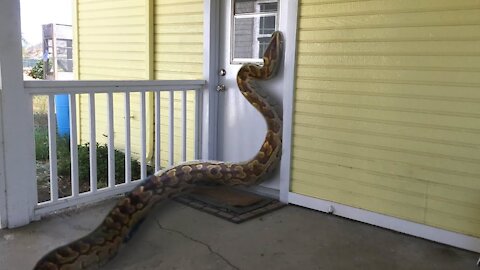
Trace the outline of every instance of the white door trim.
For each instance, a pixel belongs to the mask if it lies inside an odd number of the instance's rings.
[[[357,208],[325,200],[314,198],[299,194],[290,192],[288,197],[289,203],[332,214],[350,219],[385,228],[410,235],[464,249],[476,252],[480,252],[480,239],[478,238],[446,230],[393,217]]]
[[[283,33],[284,39],[284,72],[283,89],[284,93],[283,100],[283,133],[282,156],[280,170],[280,201],[285,203],[289,202],[289,196],[291,176],[291,160],[293,113],[294,105],[295,80],[296,66],[296,54],[297,44],[296,40],[297,36],[298,10],[298,0],[283,0],[280,4],[280,8],[279,15],[280,19],[279,30]]]
[[[202,146],[201,152],[201,159],[206,160],[216,160],[218,155],[217,151],[218,117],[218,94],[216,90],[218,83],[218,67],[220,28],[219,24],[220,8],[220,0],[204,0],[204,23],[203,60],[204,58],[203,72],[206,83],[205,89],[196,102],[200,106],[199,111],[202,112],[202,118],[201,137],[200,141]]]

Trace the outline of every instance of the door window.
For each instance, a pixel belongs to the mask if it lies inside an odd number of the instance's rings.
[[[232,22],[233,34],[231,38],[231,63],[235,64],[249,62],[261,62],[264,52],[268,45],[272,33],[278,29],[278,1],[270,0],[233,0]]]

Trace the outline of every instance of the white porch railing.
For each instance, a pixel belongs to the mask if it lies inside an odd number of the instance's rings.
[[[191,91],[195,93],[194,123],[193,127],[194,139],[194,158],[200,158],[201,137],[201,114],[202,95],[200,90],[204,89],[205,82],[201,80],[190,80],[188,81],[28,81],[24,83],[25,91],[33,97],[38,96],[48,96],[48,131],[50,186],[50,198],[43,202],[37,203],[34,208],[34,214],[37,218],[41,216],[61,209],[102,200],[131,190],[137,183],[138,179],[132,179],[131,168],[132,149],[131,134],[131,93],[140,93],[140,151],[139,155],[140,163],[141,179],[147,177],[147,121],[146,112],[147,108],[146,93],[154,93],[154,136],[153,166],[155,171],[161,169],[161,136],[160,114],[166,110],[161,110],[161,92],[168,91],[168,159],[166,163],[170,165],[174,163],[175,112],[180,111],[181,131],[180,138],[181,152],[181,160],[187,160],[187,92]],[[55,107],[55,97],[59,94],[68,94],[69,98],[70,150],[71,189],[69,196],[63,198],[59,196],[57,148],[57,133]],[[108,180],[105,188],[98,187],[97,182],[96,122],[96,96],[99,92],[107,95],[106,104],[107,118]],[[89,145],[89,190],[84,192],[80,189],[78,146],[77,99],[80,94],[88,95]],[[114,129],[115,113],[114,94],[123,94],[124,122],[125,148],[125,182],[116,184],[115,173],[115,142]],[[180,110],[175,110],[174,92],[180,92]]]

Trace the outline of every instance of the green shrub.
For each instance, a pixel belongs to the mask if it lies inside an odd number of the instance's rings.
[[[34,96],[34,98],[39,102],[36,102],[40,110],[38,112],[34,112],[34,127],[37,128],[42,128],[47,129],[48,127],[48,115],[45,108],[43,108],[47,106],[47,101],[43,100],[40,100],[42,96]]]
[[[96,146],[97,158],[97,186],[100,188],[108,185],[108,146],[105,144],[100,146],[97,142]],[[90,178],[90,159],[89,157],[90,145],[87,143],[78,146],[78,151],[79,175],[80,183],[88,183]],[[114,152],[115,154],[115,178],[117,184],[125,182],[125,154],[115,148]],[[59,176],[70,176],[71,165],[69,149],[67,155],[61,155],[66,158],[58,159],[58,172]],[[131,172],[132,180],[139,179],[140,177],[140,164],[137,160],[131,159]],[[150,174],[153,172],[149,166],[146,171]]]
[[[43,60],[39,60],[28,73],[29,76],[35,79],[44,79],[44,62]]]
[[[48,127],[36,127],[35,130],[35,145],[36,161],[49,161],[49,144],[48,137],[49,139],[48,131]],[[68,136],[63,136],[57,135],[57,159],[59,160],[71,157],[70,156],[70,148]]]
[[[57,135],[57,148],[58,176],[65,179],[70,178],[71,172],[71,167],[70,144],[69,137]],[[97,186],[100,188],[108,186],[108,148],[107,144],[101,145],[96,144],[97,160]],[[89,185],[90,173],[90,159],[89,155],[90,147],[88,143],[82,145],[78,145],[78,165],[80,186]],[[35,128],[35,137],[36,161],[47,161],[49,158],[48,129],[44,127]],[[125,154],[115,148],[115,178],[117,184],[125,182]],[[132,180],[140,179],[140,164],[137,160],[131,159],[131,174]],[[152,168],[147,165],[147,174],[153,174]]]
[[[35,131],[35,146],[36,160],[41,161],[45,161],[49,159],[49,153],[48,136],[48,132],[47,128],[36,128]]]

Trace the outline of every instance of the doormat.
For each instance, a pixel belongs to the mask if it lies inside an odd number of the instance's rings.
[[[248,192],[224,186],[203,186],[195,188],[192,192],[176,197],[174,200],[181,203],[204,212],[211,214],[237,224],[262,215],[285,206],[285,205],[277,200]]]

